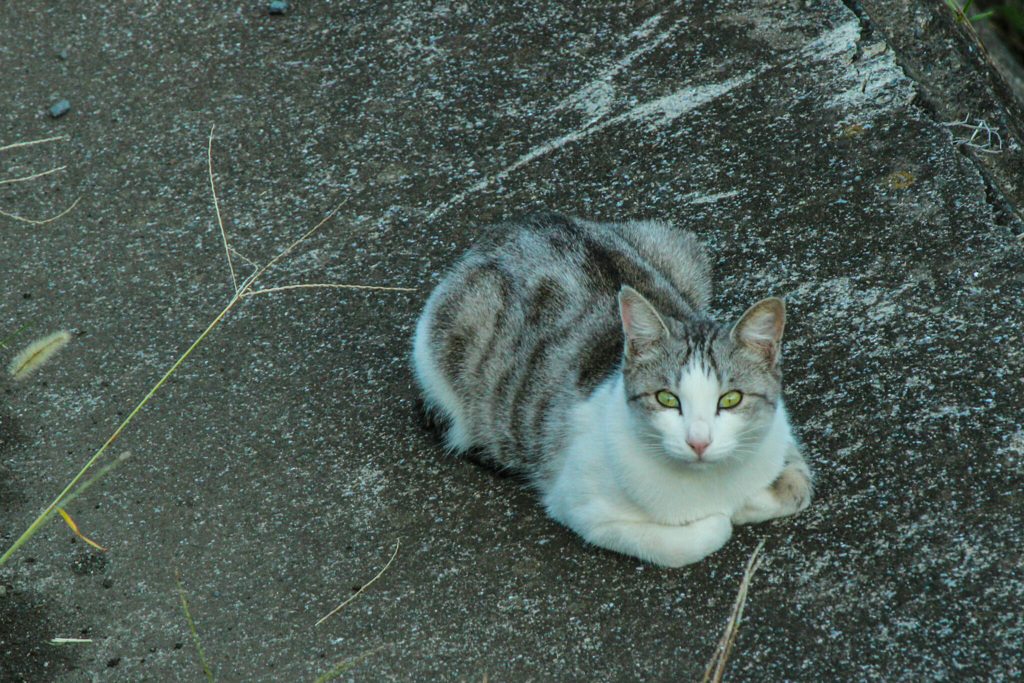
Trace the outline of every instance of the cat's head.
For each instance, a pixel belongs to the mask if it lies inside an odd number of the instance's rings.
[[[713,463],[749,457],[758,445],[770,425],[780,399],[781,381],[779,347],[785,322],[785,309],[781,298],[767,298],[750,307],[732,327],[707,320],[678,320],[661,316],[649,302],[635,290],[625,285],[619,293],[619,305],[625,339],[624,386],[627,403],[635,422],[654,447],[660,446],[670,457],[686,463]]]

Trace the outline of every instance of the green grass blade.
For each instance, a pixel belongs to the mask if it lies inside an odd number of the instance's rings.
[[[52,515],[55,509],[64,499],[69,492],[85,474],[157,391],[221,320],[240,299],[237,293],[229,303],[216,317],[152,388],[121,423],[115,431],[82,468],[74,478],[54,500],[0,557],[0,567],[4,564],[20,546],[35,534],[38,530]]]
[[[1007,22],[1012,29],[1019,33],[1024,34],[1024,12],[1019,8],[1013,5],[1005,4],[996,8],[996,10]]]
[[[5,347],[8,341],[10,341],[27,328],[37,319],[34,317],[24,324],[14,332],[1,341],[0,342],[0,348]]]
[[[206,661],[193,621],[190,615],[186,598],[180,580],[179,572],[176,569],[176,579],[177,587],[183,610],[188,624],[205,674],[209,682],[213,683],[214,679],[213,675]]]

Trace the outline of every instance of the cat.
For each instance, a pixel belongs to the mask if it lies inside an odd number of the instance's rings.
[[[712,267],[695,234],[654,221],[599,223],[550,212],[521,216],[486,231],[432,292],[418,321],[413,342],[413,369],[428,411],[446,424],[445,444],[453,452],[477,452],[484,462],[523,475],[539,494],[546,512],[590,543],[662,566],[676,567],[694,563],[723,547],[734,525],[768,520],[801,512],[812,498],[811,472],[793,436],[781,396],[780,345],[786,315],[782,299],[767,298],[751,306],[732,327],[708,319]]]

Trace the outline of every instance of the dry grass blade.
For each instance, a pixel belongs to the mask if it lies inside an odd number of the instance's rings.
[[[212,155],[212,146],[215,126],[212,125],[208,142],[208,168],[210,185],[214,203],[216,215],[228,262],[234,290],[238,292],[237,278],[233,266],[231,255],[232,249],[229,248],[219,206],[219,202],[217,197],[214,179]]]
[[[334,209],[319,223],[296,240],[266,265],[261,268],[256,275],[249,279],[254,281],[273,266],[281,259],[292,251],[297,246],[311,236],[325,224],[349,201],[346,199]]]
[[[730,618],[713,656],[707,665],[702,682],[720,683],[724,674],[725,667],[731,650],[737,636],[751,579],[761,565],[763,558],[759,557],[765,542],[763,538],[753,552],[747,563]]]
[[[26,223],[33,225],[44,225],[57,220],[65,215],[75,208],[76,205],[81,201],[81,197],[79,197],[67,208],[63,211],[55,216],[41,220],[30,219],[26,218],[2,211],[0,211],[0,214],[13,220]]]
[[[368,657],[380,651],[384,647],[383,645],[373,650],[365,653],[357,657],[344,660],[336,664],[327,672],[315,679],[314,683],[323,683],[343,673]]]
[[[0,211],[0,215],[16,221],[34,225],[44,225],[62,217],[71,211],[80,201],[80,196],[65,210],[55,216],[46,219],[38,220],[25,218],[8,212]],[[20,148],[62,140],[71,139],[67,134],[43,139],[14,143],[0,147],[0,152]],[[65,170],[68,166],[63,166],[42,172],[20,177],[0,180],[1,185],[30,181],[60,171]]]
[[[106,551],[107,549],[82,534],[77,525],[68,513],[60,507],[57,507],[56,510],[75,534],[90,545],[102,551]]]
[[[0,146],[0,152],[12,149],[31,146],[61,140],[66,140],[71,138],[67,135],[62,135],[48,138],[22,142],[15,143],[3,146]]]
[[[262,289],[245,293],[243,296],[247,297],[262,294],[296,289],[311,288],[332,288],[355,289],[374,290],[397,291],[416,291],[415,288],[379,286],[344,284],[298,284],[292,285]]]
[[[400,541],[396,541],[396,546],[393,555],[387,563],[376,576],[363,586],[354,594],[329,613],[316,622],[315,626],[318,626],[330,617],[357,598],[363,592],[386,572],[396,557],[400,546]]]
[[[72,480],[54,500],[0,557],[0,567],[4,564],[22,544],[23,544],[50,518],[58,504],[62,502],[74,486],[86,473],[154,395],[177,369],[240,300],[243,293],[275,262],[321,226],[341,208],[340,204],[328,217],[290,246],[269,264],[250,276],[223,309],[164,374],[127,416]]]
[[[245,256],[235,249],[231,247],[230,252],[239,258],[244,261],[255,269],[259,269],[259,265],[250,259]]]
[[[347,200],[342,202],[319,223],[282,251],[268,264],[259,268],[236,288],[234,295],[228,303],[203,331],[177,359],[122,421],[115,430],[85,464],[48,507],[43,510],[29,526],[0,557],[0,566],[6,563],[19,547],[29,540],[50,518],[59,504],[67,502],[103,474],[104,470],[90,480],[69,497],[69,493],[79,481],[93,466],[112,443],[170,377],[238,302],[250,291],[253,285],[265,272],[326,223],[346,204]],[[32,221],[0,212],[1,214],[34,224],[41,224],[55,220],[69,211],[80,201],[76,200],[74,204],[60,215],[46,221]],[[212,153],[212,130],[207,151]],[[212,180],[212,161],[211,164],[211,189],[215,192]],[[230,262],[230,248],[228,254]]]
[[[251,287],[260,277],[297,246],[315,233],[347,203],[347,198],[327,215],[324,219],[281,252],[272,260],[264,266],[260,267],[239,289],[238,298],[246,298],[258,294],[263,294],[294,289],[309,288],[333,288],[379,290],[394,291],[416,291],[415,288],[410,288],[326,283],[322,284],[300,284],[261,289],[252,291]]]
[[[0,180],[0,185],[29,181],[54,173],[64,170],[68,167],[66,165],[42,172],[26,176]]]
[[[982,119],[974,118],[974,124],[970,123],[970,117],[968,114],[963,121],[948,122],[939,124],[948,128],[965,129],[971,133],[969,137],[954,137],[953,144],[958,147],[965,146],[980,152],[991,154],[997,154],[1002,153],[1003,144],[1001,135]],[[984,135],[984,142],[979,141],[979,136]]]

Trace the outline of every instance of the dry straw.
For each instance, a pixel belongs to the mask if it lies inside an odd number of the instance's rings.
[[[0,146],[0,152],[9,150],[57,141],[70,139],[70,136],[66,135],[60,135],[60,136],[21,142]]]
[[[238,285],[231,259],[231,249],[228,244],[219,208],[212,169],[212,142],[213,130],[212,128],[208,148],[211,191],[214,196],[218,226],[221,233],[232,276],[234,295],[203,331],[179,357],[124,419],[115,430],[85,464],[71,481],[0,557],[0,566],[6,563],[15,552],[45,524],[83,476],[89,471],[112,443],[177,369],[241,299],[252,295],[307,286],[297,285],[252,291],[259,278],[329,221],[346,202],[341,203],[316,225],[275,256],[270,262],[258,268],[247,278]],[[362,289],[370,287],[362,285],[329,284],[308,286]],[[406,289],[396,288],[375,287],[375,289]]]
[[[380,651],[385,646],[381,645],[375,649],[367,652],[357,657],[344,660],[334,665],[329,671],[315,679],[314,683],[323,683],[338,676],[370,656]]]
[[[724,674],[725,667],[731,650],[738,634],[750,583],[754,574],[761,565],[763,558],[759,556],[765,542],[763,538],[753,552],[747,563],[730,618],[727,623],[723,634],[712,658],[708,664],[702,679],[703,683],[720,683]]]
[[[396,546],[393,555],[387,563],[369,582],[364,585],[354,594],[329,613],[316,622],[315,626],[318,626],[355,599],[386,572],[393,562],[399,552],[400,541],[396,541]]]
[[[81,201],[81,196],[60,213],[49,218],[39,220],[26,218],[0,210],[0,215],[19,222],[40,226],[55,221],[70,212]],[[0,152],[42,144],[71,139],[66,134],[49,138],[27,141],[0,146]],[[0,179],[0,185],[9,184],[34,180],[66,169],[68,166],[61,166],[49,170],[20,177],[5,179]]]

